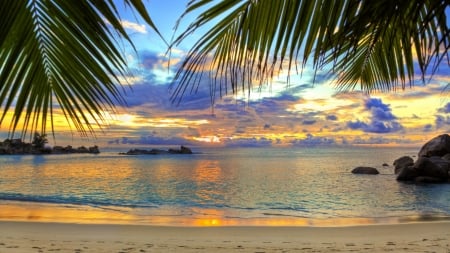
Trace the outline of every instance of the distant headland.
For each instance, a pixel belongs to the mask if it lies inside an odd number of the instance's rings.
[[[49,147],[44,145],[48,142],[45,134],[42,135],[38,133],[35,133],[33,140],[31,143],[24,142],[22,139],[6,139],[2,142],[0,142],[0,155],[24,155],[57,154],[68,154],[87,153],[96,154],[100,153],[98,146],[87,147],[81,146],[77,148],[73,148],[72,146],[68,145],[64,147],[60,146]]]
[[[118,154],[125,155],[148,155],[167,154],[193,154],[192,150],[190,148],[183,146],[181,146],[180,149],[172,149],[172,148],[167,150],[155,149],[148,150],[140,149],[130,149],[128,152],[124,153],[120,153]]]

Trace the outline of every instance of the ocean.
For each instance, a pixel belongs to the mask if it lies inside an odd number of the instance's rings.
[[[104,150],[98,155],[88,154],[23,156],[0,156],[0,219],[88,223],[116,223],[179,226],[231,226],[235,225],[329,226],[406,222],[414,222],[426,219],[447,219],[450,215],[450,184],[414,184],[395,181],[393,161],[403,155],[416,156],[419,148],[364,147],[342,148],[193,148],[194,155],[143,155],[133,156],[119,155],[119,150]],[[372,166],[380,171],[380,175],[351,175],[351,170],[358,166]]]

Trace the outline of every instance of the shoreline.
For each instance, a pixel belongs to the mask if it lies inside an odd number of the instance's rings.
[[[263,214],[248,217],[230,216],[221,210],[209,209],[195,209],[196,215],[177,213],[172,210],[156,209],[137,209],[115,206],[111,207],[103,206],[96,207],[85,205],[48,203],[20,201],[9,201],[1,200],[0,205],[0,222],[28,222],[97,225],[124,225],[178,227],[323,227],[327,228],[336,227],[345,227],[381,225],[394,225],[436,222],[450,222],[450,216],[431,214],[378,217],[340,217],[324,218],[302,217],[279,215]]]
[[[46,252],[50,251],[69,252],[239,252],[377,252],[441,252],[446,253],[450,251],[450,222],[429,222],[402,224],[378,225],[368,225],[340,227],[243,226],[197,227],[130,225],[58,223],[38,222],[20,222],[0,221],[0,252]]]

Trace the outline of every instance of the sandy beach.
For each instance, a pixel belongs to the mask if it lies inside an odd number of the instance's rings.
[[[277,252],[429,252],[446,253],[450,252],[450,222],[432,222],[386,225],[369,225],[346,227],[235,227],[181,227],[159,226],[79,224],[31,222],[18,222],[2,221],[0,225],[0,252],[152,252]]]

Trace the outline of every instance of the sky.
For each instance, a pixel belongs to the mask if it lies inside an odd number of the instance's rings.
[[[118,107],[116,113],[109,113],[109,124],[102,132],[97,132],[97,138],[81,139],[75,130],[68,129],[63,120],[57,122],[57,139],[50,142],[58,145],[82,142],[101,146],[188,145],[206,145],[232,147],[302,147],[364,145],[403,146],[419,146],[436,135],[450,132],[450,93],[444,89],[450,82],[450,69],[447,63],[441,65],[436,74],[425,85],[419,79],[413,87],[388,93],[377,93],[367,94],[357,90],[349,92],[338,92],[334,85],[335,80],[327,77],[320,71],[314,80],[313,69],[306,67],[301,76],[293,74],[288,85],[286,76],[276,77],[270,84],[261,88],[256,87],[250,94],[231,94],[216,99],[215,104],[211,105],[208,82],[201,83],[198,93],[186,95],[180,104],[175,104],[170,101],[171,87],[174,71],[191,46],[201,35],[204,30],[200,30],[183,43],[172,49],[170,59],[167,53],[167,46],[159,36],[124,6],[121,1],[115,1],[121,14],[123,24],[136,46],[136,51],[124,43],[123,48],[129,64],[131,74],[127,79],[131,87],[125,87],[127,107]],[[176,32],[174,28],[188,1],[149,0],[145,2],[150,15],[165,39],[169,41],[189,24],[190,17],[185,18]]]

